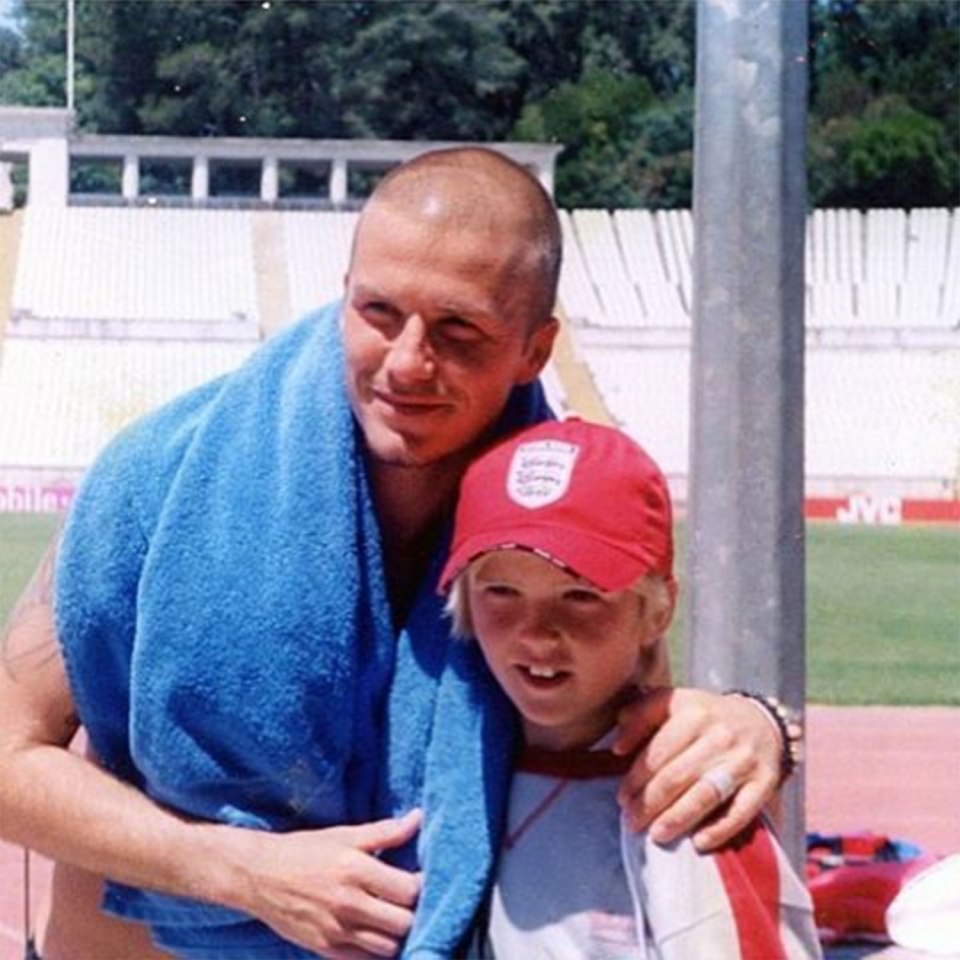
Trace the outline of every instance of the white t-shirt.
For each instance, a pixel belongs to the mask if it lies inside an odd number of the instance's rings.
[[[598,760],[560,753],[538,767],[542,772],[531,772],[522,759],[511,789],[507,832],[490,905],[487,949],[481,952],[501,960],[742,960],[810,959],[820,956],[810,898],[768,830],[760,823],[739,849],[729,849],[719,856],[699,855],[688,838],[663,848],[643,834],[633,834],[622,827],[616,798],[621,772],[610,773],[611,755],[600,749],[591,752]],[[606,776],[593,768],[607,763]]]

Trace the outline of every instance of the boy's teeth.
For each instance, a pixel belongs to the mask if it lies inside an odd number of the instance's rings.
[[[529,671],[531,675],[542,678],[552,678],[556,676],[557,671],[551,668],[546,667],[530,666]]]

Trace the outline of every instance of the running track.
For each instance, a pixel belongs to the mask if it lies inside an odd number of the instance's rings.
[[[824,833],[866,830],[912,841],[931,853],[960,853],[960,708],[812,707],[808,710],[807,827]],[[0,960],[21,960],[23,912],[22,851],[0,843]],[[900,960],[916,956],[897,948],[851,947],[829,952],[835,958],[879,957]],[[33,875],[32,899],[34,914],[42,908],[49,879],[49,865],[35,857],[31,859]]]

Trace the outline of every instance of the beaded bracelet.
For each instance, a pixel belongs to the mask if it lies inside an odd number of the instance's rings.
[[[804,732],[799,713],[782,702],[776,697],[745,690],[733,689],[725,691],[725,695],[734,695],[742,697],[755,704],[774,727],[781,741],[780,782],[784,782],[794,771],[803,758],[803,744]]]

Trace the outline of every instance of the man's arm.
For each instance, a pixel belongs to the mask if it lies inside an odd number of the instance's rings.
[[[54,543],[16,605],[2,636],[2,665],[0,669],[0,804],[3,838],[128,884],[221,904],[256,916],[289,940],[332,957],[392,956],[410,927],[420,877],[386,865],[375,857],[377,851],[404,843],[419,829],[419,814],[362,825],[280,835],[184,820],[67,748],[79,725],[56,632],[53,604]]]

